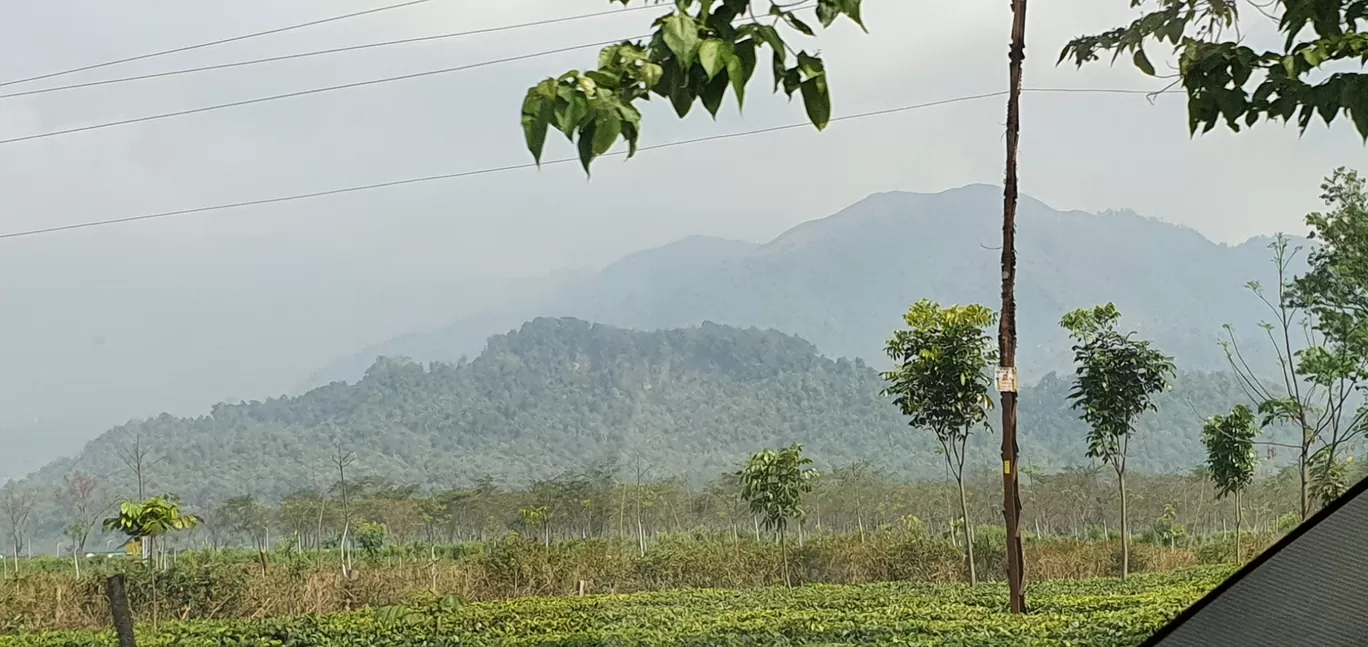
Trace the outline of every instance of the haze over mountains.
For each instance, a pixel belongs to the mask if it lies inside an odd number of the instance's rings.
[[[301,385],[301,389],[337,380],[356,380],[377,356],[404,356],[420,361],[450,361],[479,354],[486,338],[537,316],[569,316],[628,328],[657,329],[695,325],[702,321],[775,329],[803,337],[829,356],[859,357],[876,366],[884,365],[883,343],[910,303],[926,297],[946,303],[978,302],[997,308],[999,300],[1000,187],[973,185],[936,194],[886,193],[873,195],[830,217],[797,226],[765,245],[697,236],[628,256],[597,274],[506,310],[463,320],[431,333],[409,335],[367,348],[324,369]],[[1251,280],[1275,283],[1268,237],[1233,246],[1213,243],[1195,231],[1123,211],[1100,214],[1056,211],[1034,199],[1023,198],[1020,205],[1018,314],[1022,379],[1030,383],[1051,371],[1069,371],[1070,346],[1057,321],[1071,309],[1112,301],[1123,311],[1126,325],[1149,337],[1187,369],[1217,371],[1229,368],[1217,341],[1225,323],[1250,332],[1269,312],[1244,286]],[[1250,345],[1251,361],[1270,360],[1262,346]]]
[[[829,357],[858,357],[881,367],[883,341],[910,303],[921,298],[998,305],[1001,188],[976,185],[934,194],[886,193],[870,197],[828,218],[801,224],[764,245],[696,236],[629,256],[594,274],[529,278],[519,285],[454,275],[441,257],[350,256],[342,250],[305,272],[291,265],[293,250],[258,241],[243,249],[178,252],[216,260],[223,271],[178,274],[175,262],[152,263],[120,257],[115,250],[68,270],[69,277],[38,276],[0,292],[0,299],[15,316],[0,324],[6,377],[0,385],[0,427],[5,433],[0,475],[24,473],[61,454],[72,455],[82,443],[123,420],[152,416],[161,411],[194,416],[220,400],[259,399],[342,380],[356,381],[379,355],[449,361],[478,355],[488,339],[540,316],[568,316],[627,328],[654,329],[695,326],[704,321],[777,330],[803,337]],[[1063,311],[1114,300],[1131,326],[1153,339],[1187,370],[1223,370],[1226,362],[1214,340],[1227,321],[1247,331],[1266,314],[1243,285],[1251,279],[1273,282],[1266,239],[1229,247],[1211,242],[1194,231],[1128,213],[1060,212],[1023,197],[1019,223],[1019,309],[1023,379],[1030,382],[1053,370],[1067,370],[1068,343],[1056,324]],[[355,348],[394,329],[415,331],[327,363],[327,349]],[[24,274],[21,254],[0,258],[0,265]],[[121,285],[153,286],[135,299],[122,297]]]
[[[369,477],[428,487],[466,486],[488,474],[499,484],[517,486],[611,463],[627,470],[640,459],[654,477],[681,476],[698,483],[735,469],[750,452],[800,441],[823,469],[865,460],[900,476],[940,479],[945,466],[929,431],[909,429],[902,414],[880,393],[884,381],[865,362],[821,357],[809,342],[782,333],[710,324],[656,332],[631,331],[572,319],[540,318],[490,340],[487,350],[471,362],[430,366],[390,359],[378,361],[357,384],[334,383],[297,396],[246,404],[222,404],[195,418],[163,416],[110,430],[86,446],[76,458],[52,462],[24,483],[40,492],[56,492],[63,478],[76,471],[99,476],[106,491],[125,497],[136,491],[132,474],[120,460],[136,437],[150,452],[147,489],[174,492],[196,507],[244,494],[273,499],[306,489],[327,490],[338,478],[329,456],[339,449],[356,454],[349,478]],[[1200,427],[1204,417],[1225,410],[1245,396],[1232,376],[1183,371],[1157,400],[1158,410],[1141,418],[1128,463],[1142,473],[1186,471],[1201,463]],[[1021,393],[1022,460],[1045,472],[1087,463],[1085,427],[1066,400],[1070,379],[1049,375]],[[975,433],[970,464],[986,473],[995,465],[994,434]],[[60,516],[42,522],[60,531]]]

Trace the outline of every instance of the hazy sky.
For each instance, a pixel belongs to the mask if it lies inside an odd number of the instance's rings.
[[[187,414],[225,397],[256,398],[279,392],[329,359],[402,332],[433,327],[486,305],[566,268],[597,267],[629,252],[696,233],[760,241],[882,190],[934,191],[1002,178],[1003,100],[988,100],[833,125],[827,133],[799,130],[643,153],[634,161],[602,160],[591,182],[573,164],[0,242],[0,434],[22,450],[89,437],[118,420],[166,409]],[[527,162],[516,114],[528,84],[595,59],[591,49],[521,62],[72,135],[0,146],[0,231],[5,232]],[[1030,94],[1023,103],[1022,190],[1060,209],[1130,208],[1228,242],[1278,230],[1300,231],[1302,214],[1316,207],[1319,180],[1337,165],[1362,165],[1368,158],[1352,128],[1314,126],[1304,137],[1279,125],[1189,139],[1181,97],[1165,97],[1152,106],[1140,95]],[[0,134],[3,138],[639,35],[648,29],[650,11],[557,25],[0,101]],[[846,22],[822,37],[837,116],[1004,89],[1009,12],[1005,0],[867,0],[868,36]],[[393,0],[246,0],[218,3],[160,0],[5,0],[0,30],[0,81],[380,6]],[[2,92],[579,14],[610,8],[608,0],[433,0],[421,6],[33,83],[0,88]],[[1056,0],[1031,6],[1027,87],[1156,88],[1160,83],[1126,67],[1055,67],[1058,50],[1069,37],[1122,24],[1132,16],[1125,0]],[[646,110],[644,144],[802,121],[802,105],[766,95],[762,71],[743,117],[730,101],[715,124],[701,109],[681,124],[663,101]],[[571,155],[568,143],[553,138],[547,157]]]

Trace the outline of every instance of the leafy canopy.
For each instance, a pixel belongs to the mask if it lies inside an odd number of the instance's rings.
[[[1236,405],[1228,415],[1212,417],[1203,427],[1202,441],[1207,451],[1207,469],[1216,489],[1218,498],[1245,490],[1253,483],[1257,461],[1254,443],[1259,431],[1254,415],[1246,405]]]
[[[628,158],[635,154],[641,130],[641,116],[638,101],[649,101],[652,94],[668,99],[680,117],[686,116],[697,101],[715,117],[729,88],[741,107],[763,49],[769,48],[775,92],[781,87],[790,98],[800,92],[809,118],[820,131],[832,117],[825,65],[820,55],[792,48],[784,37],[789,31],[812,37],[816,32],[794,12],[794,4],[768,3],[768,10],[756,11],[762,0],[674,0],[673,12],[660,16],[653,24],[654,31],[646,41],[630,40],[601,49],[596,69],[582,72],[574,69],[556,78],[548,78],[529,89],[522,107],[521,120],[527,147],[539,164],[549,127],[553,126],[578,146],[579,159],[587,174],[592,160],[607,153],[620,138],[628,142]],[[815,17],[826,28],[843,15],[863,27],[860,0],[816,0]],[[632,0],[610,0],[626,5]]]
[[[790,519],[801,520],[807,515],[802,503],[803,495],[812,492],[818,472],[808,467],[813,461],[803,455],[802,445],[795,444],[787,448],[779,450],[767,450],[756,453],[747,461],[739,474],[742,487],[741,498],[749,503],[751,511],[758,516],[766,529],[784,532]]]
[[[1250,5],[1275,22],[1284,42],[1278,48],[1263,50],[1247,45],[1239,30],[1241,16],[1239,0],[1130,0],[1130,7],[1140,9],[1142,15],[1126,26],[1073,40],[1062,50],[1059,60],[1071,59],[1080,66],[1110,51],[1113,63],[1125,53],[1143,74],[1157,75],[1145,49],[1145,44],[1170,45],[1178,60],[1178,75],[1187,95],[1190,132],[1207,132],[1223,121],[1233,132],[1253,125],[1260,119],[1294,120],[1303,131],[1317,115],[1328,125],[1342,113],[1351,119],[1359,134],[1368,142],[1368,75],[1345,69],[1368,64],[1368,0],[1271,0]]]
[[[1309,237],[1321,243],[1310,252],[1308,271],[1294,280],[1289,299],[1292,304],[1311,313],[1316,326],[1330,344],[1341,348],[1354,357],[1368,357],[1368,190],[1362,177],[1354,170],[1339,167],[1322,186],[1322,198],[1329,210],[1308,214],[1306,221],[1311,230]],[[1341,362],[1352,362],[1352,357],[1337,357],[1338,353],[1326,353],[1326,356],[1303,356],[1302,363],[1323,373],[1364,372],[1363,367]]]
[[[1358,172],[1340,167],[1322,184],[1322,198],[1329,210],[1308,215],[1306,220],[1312,231],[1310,237],[1320,243],[1310,254],[1308,271],[1294,280],[1286,298],[1290,305],[1309,312],[1314,329],[1324,341],[1297,352],[1297,368],[1310,384],[1328,394],[1320,418],[1332,422],[1306,431],[1305,445],[1321,444],[1308,460],[1314,493],[1324,504],[1334,500],[1348,488],[1348,477],[1341,447],[1363,435],[1368,425],[1368,408],[1362,405],[1341,423],[1341,418],[1356,391],[1361,393],[1368,376],[1368,190]],[[1271,408],[1269,414],[1279,414],[1279,409]]]
[[[107,532],[119,531],[131,539],[138,539],[163,536],[171,533],[195,528],[201,521],[198,516],[182,513],[179,504],[169,497],[152,497],[143,502],[124,502],[120,506],[118,515],[104,520],[103,529]]]
[[[1133,339],[1131,334],[1122,334],[1116,329],[1121,315],[1112,303],[1074,311],[1062,317],[1061,324],[1075,340],[1076,379],[1068,398],[1090,428],[1088,439],[1088,457],[1099,459],[1119,470],[1124,470],[1127,444],[1137,418],[1146,411],[1157,410],[1153,397],[1168,388],[1168,380],[1176,371],[1171,359],[1152,347],[1149,342]]]
[[[952,306],[944,309],[931,300],[921,300],[912,306],[903,318],[909,328],[896,331],[886,344],[886,352],[895,363],[894,369],[882,375],[889,384],[884,391],[910,420],[910,425],[932,430],[946,449],[962,445],[972,426],[985,422],[993,403],[989,397],[990,379],[985,369],[998,359],[993,342],[985,330],[995,322],[997,315],[982,305]]]

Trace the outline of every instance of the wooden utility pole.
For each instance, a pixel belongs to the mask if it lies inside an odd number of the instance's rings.
[[[1007,532],[1007,579],[1010,596],[1010,612],[1024,613],[1024,568],[1020,522],[1021,504],[1019,488],[1019,449],[1017,441],[1018,396],[1016,362],[1016,330],[1015,281],[1016,277],[1015,222],[1018,200],[1018,177],[1017,170],[1020,124],[1020,101],[1025,50],[1025,30],[1026,0],[1012,0],[1013,24],[1009,54],[1010,78],[1006,139],[1006,172],[1004,190],[1003,236],[1001,258],[1002,280],[1002,305],[999,332],[1000,365],[997,374],[997,384],[1001,397],[1002,419],[1002,446],[1004,497],[1004,514]]]

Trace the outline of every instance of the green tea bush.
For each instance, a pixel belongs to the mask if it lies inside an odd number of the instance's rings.
[[[1043,582],[1032,586],[1030,615],[1015,617],[1004,612],[1007,591],[1001,586],[877,584],[854,586],[815,585],[793,589],[707,590],[559,598],[528,598],[498,602],[473,603],[438,597],[414,601],[407,607],[256,621],[204,621],[139,627],[139,644],[148,647],[307,647],[413,647],[417,646],[526,647],[553,645],[592,647],[891,645],[1018,647],[1071,644],[1099,647],[1127,647],[1138,644],[1229,574],[1230,570],[1206,568],[1175,573],[1138,575],[1126,580]],[[0,647],[114,647],[111,631],[41,633],[0,638]]]

